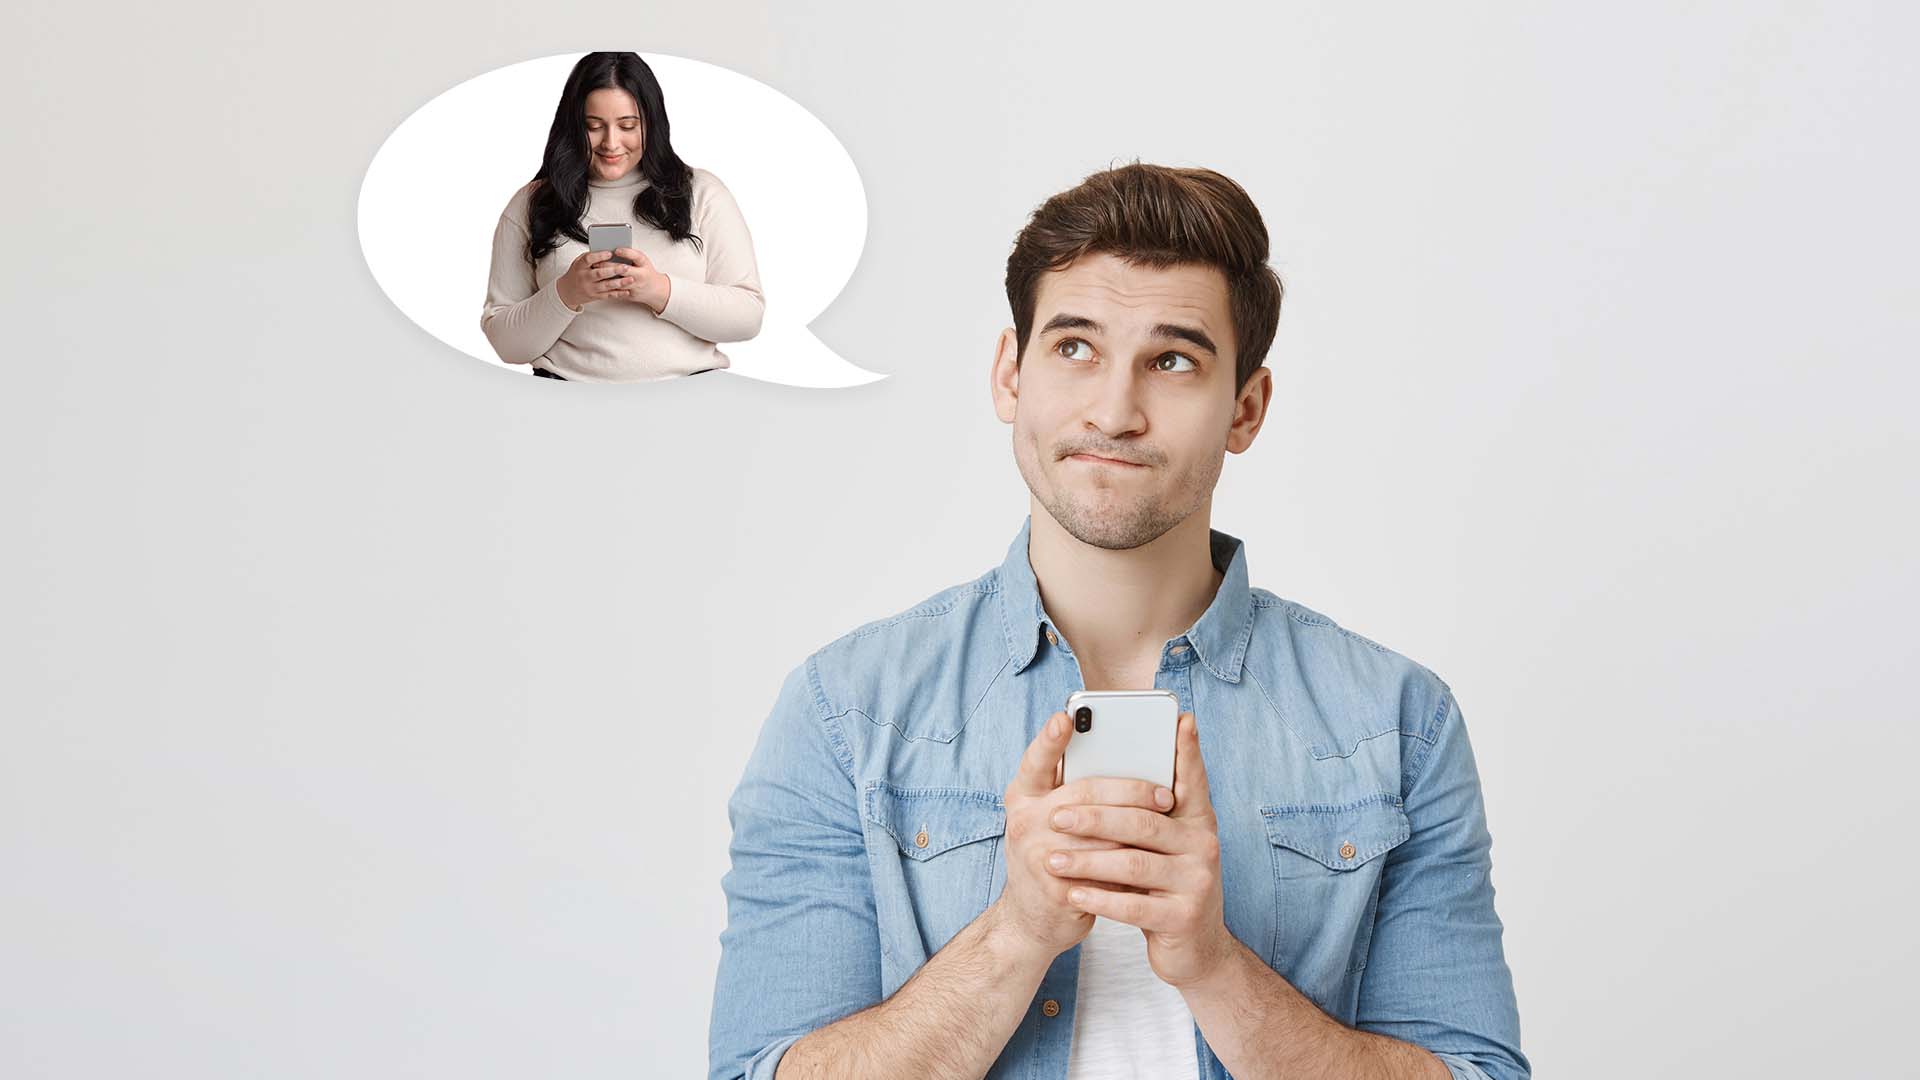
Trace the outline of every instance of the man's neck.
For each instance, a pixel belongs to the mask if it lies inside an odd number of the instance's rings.
[[[1210,502],[1151,543],[1130,550],[1107,550],[1086,544],[1069,535],[1037,501],[1031,506],[1028,556],[1048,615],[1073,648],[1088,689],[1150,689],[1163,643],[1189,629],[1211,603],[1223,577],[1212,564],[1210,536]]]

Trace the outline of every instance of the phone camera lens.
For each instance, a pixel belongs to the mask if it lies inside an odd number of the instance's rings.
[[[1093,713],[1090,707],[1082,706],[1075,712],[1075,731],[1079,733],[1085,733],[1091,730]]]

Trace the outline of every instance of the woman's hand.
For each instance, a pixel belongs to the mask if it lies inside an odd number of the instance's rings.
[[[627,287],[627,298],[644,304],[657,315],[662,311],[667,304],[671,289],[670,277],[656,269],[646,254],[632,247],[619,247],[612,253],[632,261],[636,265],[626,268],[630,283]]]
[[[576,312],[583,310],[586,304],[605,300],[633,299],[634,272],[639,268],[611,261],[615,254],[623,254],[629,258],[638,253],[630,248],[621,248],[616,251],[586,251],[575,259],[555,285],[561,301]]]

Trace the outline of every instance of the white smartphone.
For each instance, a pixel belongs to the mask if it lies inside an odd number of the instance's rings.
[[[1156,689],[1136,691],[1080,691],[1070,694],[1065,709],[1073,731],[1062,761],[1060,779],[1063,784],[1088,776],[1136,778],[1172,788],[1179,707],[1177,697],[1170,691]]]
[[[631,247],[633,242],[632,223],[588,224],[589,250],[593,252],[604,251],[611,251],[619,247]],[[623,257],[615,256],[610,261],[634,266],[632,261]]]

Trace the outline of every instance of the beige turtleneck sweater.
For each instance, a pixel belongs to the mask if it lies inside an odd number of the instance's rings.
[[[634,217],[632,203],[645,181],[637,168],[619,181],[589,180],[589,206],[580,223],[632,223],[635,244],[670,280],[669,300],[659,315],[635,300],[605,300],[586,304],[576,313],[559,298],[556,282],[588,245],[565,237],[533,266],[526,261],[530,183],[513,194],[497,223],[482,328],[499,356],[509,364],[531,364],[577,381],[626,382],[657,380],[730,365],[715,343],[750,339],[760,330],[764,306],[750,234],[730,193],[709,171],[692,169],[692,232],[703,241],[699,250]]]

